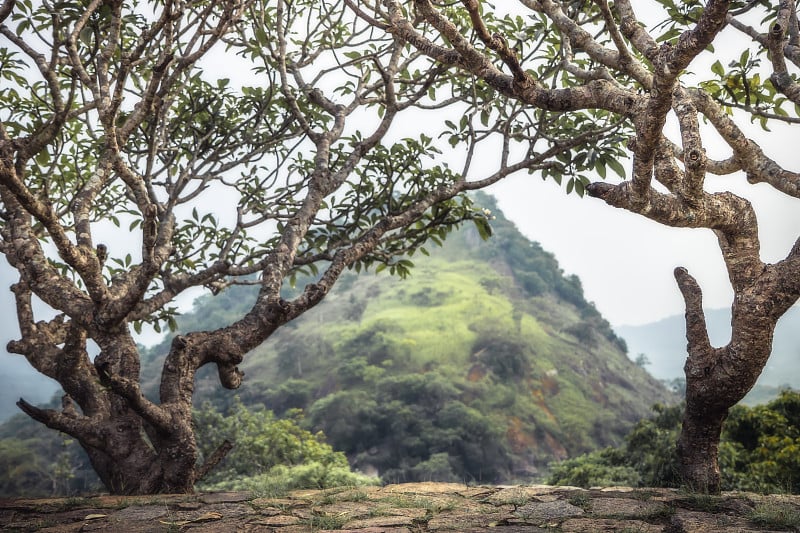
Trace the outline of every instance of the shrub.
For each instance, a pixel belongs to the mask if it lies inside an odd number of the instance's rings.
[[[290,420],[276,418],[270,410],[248,410],[237,397],[226,414],[221,413],[206,402],[194,417],[202,456],[208,458],[225,439],[233,443],[233,448],[218,467],[203,480],[202,488],[245,488],[262,479],[275,477],[290,487],[297,488],[301,485],[315,487],[321,483],[342,479],[343,472],[349,472],[349,465],[343,453],[336,451],[327,443],[322,433],[313,434],[299,426],[300,417]]]

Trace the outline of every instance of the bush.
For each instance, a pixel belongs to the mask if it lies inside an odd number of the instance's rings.
[[[586,488],[598,486],[639,486],[641,482],[640,474],[632,467],[627,465],[627,458],[621,449],[607,448],[564,461],[552,466],[550,477],[546,482],[556,485],[565,485]]]
[[[223,491],[228,490],[248,490],[261,497],[278,497],[283,496],[292,490],[307,489],[322,489],[336,487],[374,485],[379,484],[379,479],[350,471],[349,467],[340,465],[328,464],[313,461],[299,465],[278,465],[273,467],[266,472],[257,475],[219,481],[215,483],[204,485],[205,490]]]
[[[410,476],[409,481],[425,482],[427,481],[450,482],[459,482],[464,481],[454,473],[450,463],[450,457],[446,452],[432,454],[428,459],[417,464],[409,470]]]
[[[207,401],[194,416],[202,459],[211,455],[224,440],[228,440],[234,445],[221,464],[201,482],[204,489],[225,487],[236,488],[255,483],[259,479],[274,478],[292,488],[299,488],[302,484],[311,489],[322,483],[343,479],[344,472],[349,472],[349,466],[344,454],[335,450],[327,443],[322,433],[314,434],[298,426],[302,419],[277,419],[270,410],[248,410],[237,397],[225,415],[216,410]]]
[[[725,482],[732,489],[762,492],[783,492],[800,493],[800,393],[792,391],[783,391],[779,397],[767,404],[751,408],[736,406],[731,411],[724,430],[725,446],[721,449],[720,460]]]
[[[288,379],[276,388],[267,390],[263,397],[263,401],[275,414],[279,416],[291,409],[304,409],[311,400],[313,386],[311,382],[305,380],[293,379]]]
[[[522,340],[506,338],[492,333],[483,333],[472,346],[472,353],[480,355],[478,359],[483,364],[498,378],[503,382],[518,380],[529,372],[529,367],[527,355],[528,347]]]
[[[767,404],[751,408],[737,405],[731,410],[723,431],[720,446],[719,462],[722,475],[722,490],[739,490],[772,493],[800,493],[800,396],[797,391],[784,391],[778,398]],[[677,487],[681,485],[676,449],[683,409],[682,405],[667,407],[657,405],[653,408],[657,414],[651,419],[640,421],[626,437],[625,446],[590,453],[552,466],[549,483],[575,485],[584,487],[625,482],[638,486],[661,487]]]

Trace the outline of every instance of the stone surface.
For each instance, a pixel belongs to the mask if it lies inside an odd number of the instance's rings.
[[[549,531],[570,533],[618,532],[661,533],[690,533],[800,531],[800,496],[767,496],[744,493],[731,493],[715,496],[686,494],[675,490],[614,488],[584,490],[571,487],[529,486],[470,486],[448,483],[416,483],[385,486],[296,491],[280,498],[261,498],[249,493],[215,493],[137,497],[102,496],[79,498],[32,500],[28,499],[0,500],[0,531],[40,531],[54,533],[93,532],[159,533],[169,531],[197,533],[233,532],[276,533],[417,533],[428,531],[442,533],[522,533],[534,531]]]

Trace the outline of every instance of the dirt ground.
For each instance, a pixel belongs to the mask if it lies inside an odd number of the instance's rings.
[[[720,496],[688,494],[676,490],[612,488],[586,490],[566,487],[537,486],[471,486],[443,483],[416,483],[373,487],[345,487],[337,489],[296,491],[279,498],[268,498],[245,492],[125,497],[103,495],[61,499],[28,499],[0,500],[0,527],[4,531],[85,532],[232,532],[236,531],[289,533],[312,532],[405,533],[430,531],[515,533],[539,531],[596,533],[609,531],[653,533],[658,532],[671,533],[800,531],[800,496],[769,495],[765,496],[748,493],[726,493]]]

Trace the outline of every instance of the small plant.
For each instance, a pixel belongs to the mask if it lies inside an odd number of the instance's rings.
[[[721,497],[706,493],[696,492],[688,492],[682,502],[688,507],[694,510],[706,512],[716,512],[720,511],[723,501]]]
[[[589,511],[591,506],[590,503],[591,499],[588,493],[583,492],[579,492],[572,495],[567,501],[572,505],[578,507],[585,511]]]
[[[643,521],[658,521],[672,517],[675,513],[675,507],[671,505],[656,504],[649,506],[636,516]]]
[[[314,500],[314,505],[329,505],[341,502],[357,502],[364,501],[369,499],[369,494],[363,490],[359,489],[358,486],[343,486],[341,487],[336,487],[320,490],[317,496]]]
[[[43,510],[52,511],[67,511],[78,508],[96,505],[97,502],[96,498],[72,496],[59,501],[55,503],[42,505]]]
[[[347,521],[348,517],[347,513],[331,514],[319,514],[315,513],[308,519],[307,524],[314,530],[334,530],[341,529]]]
[[[381,500],[379,501],[398,508],[422,508],[429,509],[433,504],[431,500],[417,496],[394,495],[379,499]]]
[[[520,493],[503,500],[502,503],[512,505],[516,508],[524,505],[528,503],[531,498],[523,493]]]
[[[394,513],[391,506],[385,505],[377,505],[375,506],[371,506],[367,514],[369,518],[388,516],[394,515]]]
[[[348,492],[342,496],[341,501],[356,502],[365,501],[369,499],[369,494],[362,490],[353,490]]]
[[[444,502],[425,497],[415,496],[398,495],[384,498],[378,501],[399,508],[419,508],[434,513],[451,510],[455,508],[455,502],[450,500]]]
[[[655,495],[654,491],[646,490],[634,490],[632,494],[633,498],[639,501],[645,502],[651,500]]]
[[[786,502],[771,502],[758,503],[748,517],[752,521],[757,525],[772,528],[796,530],[800,527],[800,510],[793,504]]]

